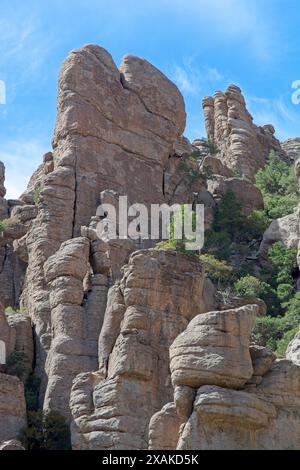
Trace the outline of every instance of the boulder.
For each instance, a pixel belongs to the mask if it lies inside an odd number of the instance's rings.
[[[170,348],[170,367],[174,386],[183,385],[195,388],[205,385],[216,385],[229,388],[238,389],[242,388],[253,373],[252,363],[249,351],[251,333],[254,326],[258,308],[255,304],[232,310],[211,312],[196,316],[189,324],[185,331],[177,337]]]

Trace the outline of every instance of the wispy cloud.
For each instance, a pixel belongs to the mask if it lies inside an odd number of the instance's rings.
[[[250,111],[254,118],[255,123],[259,125],[272,124],[275,128],[277,137],[281,140],[285,140],[286,138],[299,135],[299,126],[298,124],[300,116],[300,107],[298,108],[294,105],[291,104],[290,94],[286,93],[277,97],[271,98],[260,97],[248,95],[246,93],[246,101]]]
[[[0,44],[0,58],[2,70],[13,79],[15,84],[19,84],[26,80],[36,81],[42,78],[41,73],[42,65],[44,64],[51,49],[55,43],[52,33],[45,33],[39,21],[34,15],[24,17],[19,11],[12,14],[3,14],[0,20],[1,41]]]
[[[6,170],[6,177],[5,184],[7,191],[6,197],[13,199],[18,198],[22,192],[26,189],[27,185],[32,174],[36,169],[38,165],[42,162],[42,156],[48,148],[42,141],[31,139],[32,140],[21,139],[19,140],[9,141],[1,145],[0,152],[0,160],[5,164]]]
[[[190,58],[182,65],[177,65],[173,67],[170,73],[171,78],[177,85],[183,94],[187,94],[198,95],[203,93],[203,89],[207,87],[207,85],[213,85],[217,86],[224,78],[222,74],[215,68],[207,66],[201,66],[197,67],[194,63],[194,58]]]

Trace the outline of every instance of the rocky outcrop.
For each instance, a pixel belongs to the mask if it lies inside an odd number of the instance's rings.
[[[286,358],[290,360],[296,364],[300,366],[300,330],[295,336],[288,346],[286,353]]]
[[[4,306],[18,307],[19,303],[19,299],[22,289],[22,281],[24,276],[25,268],[24,264],[18,258],[14,252],[12,244],[14,240],[23,236],[26,232],[25,226],[20,222],[18,218],[12,215],[15,204],[19,203],[19,201],[8,201],[4,198],[6,191],[4,186],[5,176],[5,169],[3,163],[0,161],[0,299]]]
[[[101,323],[100,324],[101,310],[98,315],[90,309],[84,307],[84,281],[89,269],[89,240],[85,238],[74,238],[64,243],[55,255],[51,256],[45,264],[45,278],[49,286],[50,296],[52,334],[52,341],[46,364],[46,370],[48,381],[44,403],[44,409],[47,411],[52,409],[58,411],[67,418],[69,417],[69,406],[70,392],[73,379],[81,372],[97,369],[97,340],[99,335]]]
[[[34,358],[34,351],[33,336],[30,319],[28,315],[14,313],[6,315],[3,308],[0,303],[0,340],[5,345],[6,361],[14,351],[24,353],[24,355],[26,369],[24,372],[24,379],[31,372]]]
[[[8,213],[8,209],[7,202],[4,198],[6,191],[4,186],[5,178],[5,168],[4,164],[0,161],[0,220],[4,219],[7,217]]]
[[[239,87],[231,84],[224,93],[219,91],[215,93],[214,97],[205,97],[203,100],[203,108],[208,139],[215,143],[219,151],[217,155],[227,167],[238,172],[240,176],[244,176],[253,181],[258,170],[264,167],[270,151],[274,150],[280,154],[285,160],[290,160],[285,152],[281,147],[280,143],[275,137],[275,131],[272,125],[261,126],[256,126],[253,122],[253,118],[247,110],[244,98]]]
[[[260,190],[250,182],[241,178],[227,178],[218,175],[214,175],[213,179],[208,180],[208,189],[211,194],[216,201],[220,201],[220,200],[227,192],[231,191],[235,194],[236,199],[242,208],[242,212],[247,216],[251,214],[255,210],[260,210],[264,208],[263,196]]]
[[[53,152],[47,152],[19,200],[5,201],[4,166],[0,162],[0,220],[7,219],[0,225],[0,302],[0,348],[6,359],[14,352],[26,353],[28,364],[24,381],[33,370],[41,378],[40,407],[46,412],[53,410],[63,415],[71,427],[73,448],[94,450],[153,449],[295,449],[300,447],[300,386],[299,333],[290,344],[286,360],[278,360],[269,349],[250,343],[256,315],[266,315],[266,303],[254,297],[235,298],[219,292],[206,276],[198,256],[152,248],[157,240],[120,236],[119,196],[127,195],[127,206],[134,204],[205,204],[205,229],[211,227],[216,207],[225,194],[232,190],[246,217],[254,210],[263,208],[262,194],[254,185],[255,173],[265,165],[270,150],[275,150],[286,161],[293,161],[297,153],[297,139],[280,144],[271,125],[259,127],[254,124],[239,88],[234,86],[203,100],[208,139],[199,139],[191,143],[182,135],[186,119],[183,99],[176,86],[146,60],[126,55],[118,69],[108,51],[96,46],[89,45],[71,52],[62,66],[59,82],[58,112],[53,141]],[[0,450],[22,449],[16,439],[26,423],[24,388],[18,378],[2,374],[10,369],[0,363]],[[269,245],[279,240],[292,249],[299,244],[298,212],[272,223],[266,232],[260,250],[260,261],[266,258]],[[116,240],[99,237],[99,225],[110,217],[104,212],[107,202],[117,211]],[[20,307],[21,313],[5,314],[4,306]],[[296,161],[296,172],[300,175],[300,161]],[[237,267],[241,258],[230,259]]]
[[[13,439],[17,439],[19,434],[26,425],[26,410],[24,394],[24,387],[22,382],[16,377],[7,375],[0,373],[0,444]]]
[[[151,417],[167,402],[172,393],[171,378],[169,368],[169,347],[179,333],[185,329],[190,319],[204,309],[202,302],[204,278],[201,265],[194,257],[173,252],[165,252],[157,250],[138,251],[131,256],[120,283],[111,288],[103,325],[99,340],[99,372],[80,375],[76,378],[72,391],[70,404],[73,417],[72,434],[73,446],[77,449],[144,449],[148,447],[148,428]]]
[[[249,349],[251,333],[255,323],[258,307],[254,305],[250,307],[244,307],[234,310],[211,312],[197,316],[190,322],[186,330],[178,336],[170,348],[170,366],[172,377],[172,382],[175,387],[184,385],[194,388],[198,388],[202,385],[208,384],[237,389],[242,388],[253,373],[252,364]]]
[[[300,368],[297,354],[298,342],[297,336],[288,353],[289,360],[275,360],[275,355],[265,348],[254,345],[249,346],[251,329],[250,322],[253,327],[254,306],[247,306],[228,312],[215,312],[199,315],[192,320],[185,331],[175,341],[170,349],[172,377],[175,386],[173,402],[165,405],[162,410],[153,416],[150,427],[151,443],[159,442],[159,449],[202,450],[271,449],[298,449],[300,442],[299,394],[300,386]],[[236,380],[237,367],[227,363],[229,353],[234,357],[236,348],[232,348],[236,333],[245,351],[240,350],[240,357],[247,357],[247,371],[243,378],[243,382]],[[233,322],[239,325],[226,341],[225,336],[228,331],[226,319],[229,325]],[[167,426],[169,430],[164,436],[163,431]],[[178,365],[174,364],[178,356]],[[177,419],[174,408],[177,412]]]
[[[299,232],[299,214],[297,210],[295,213],[291,214],[279,219],[273,220],[268,229],[264,232],[263,239],[260,246],[258,254],[262,260],[267,260],[268,251],[272,244],[279,241],[283,243],[287,248],[292,249],[297,249],[298,247],[300,237]]]
[[[300,137],[295,137],[297,138],[290,138],[281,143],[281,146],[286,153],[289,158],[291,162],[295,162],[299,157],[300,159]]]
[[[183,98],[174,84],[148,62],[133,56],[125,56],[119,70],[107,51],[97,46],[89,45],[71,52],[62,66],[59,82],[58,113],[53,143],[53,171],[41,175],[42,169],[38,171],[31,183],[31,188],[39,188],[39,212],[26,237],[26,249],[28,253],[28,266],[25,283],[26,287],[22,296],[22,304],[30,313],[34,322],[37,336],[37,367],[41,376],[51,341],[51,312],[48,289],[42,266],[59,248],[62,242],[79,235],[81,226],[88,226],[100,202],[100,192],[109,189],[128,196],[128,203],[159,203],[164,201],[164,172],[174,148],[176,138],[182,134],[185,124],[185,114]]]

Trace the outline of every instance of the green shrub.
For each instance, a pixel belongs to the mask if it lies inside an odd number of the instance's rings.
[[[213,140],[209,139],[203,138],[203,146],[209,151],[210,155],[214,156],[215,155],[219,153],[219,149],[218,147]]]
[[[4,221],[6,220],[0,220],[0,235],[6,230],[7,226],[6,222]]]
[[[40,196],[42,189],[40,186],[38,186],[33,190],[32,195],[33,201],[36,206],[39,204],[40,200]]]
[[[242,206],[237,200],[235,194],[231,191],[226,192],[217,206],[215,210],[214,216],[214,220],[212,225],[212,229],[217,232],[224,232],[228,233],[233,241],[237,239],[241,232],[245,227],[246,218],[242,213]]]
[[[289,299],[292,294],[294,290],[293,286],[289,283],[287,284],[279,284],[277,287],[277,295],[281,302],[285,302]]]
[[[9,218],[0,220],[0,235],[11,225],[15,224],[20,223],[19,219],[16,217],[11,217],[13,218]]]
[[[265,209],[266,215],[272,219],[280,218],[291,213],[298,204],[298,187],[294,169],[293,167],[282,161],[276,152],[271,151],[269,157],[268,162],[264,169],[259,171],[256,176],[256,185],[261,191],[264,197]]]
[[[284,333],[284,327],[282,317],[275,317],[265,316],[263,317],[257,317],[256,321],[256,325],[253,334],[253,340],[254,342],[267,347],[276,352],[277,346],[277,341],[281,340]]]
[[[284,305],[286,312],[284,316],[274,317],[267,316],[263,317],[258,317],[256,321],[256,326],[254,332],[254,341],[264,346],[270,347],[272,350],[276,351],[279,356],[283,357],[285,353],[288,344],[300,328],[300,292],[297,292],[291,299],[291,300]]]
[[[21,313],[20,309],[16,309],[10,306],[5,308],[5,313],[9,315],[12,314],[17,314]]]
[[[29,359],[25,353],[20,351],[13,351],[8,358],[6,366],[8,374],[16,376],[22,380],[24,380],[24,376],[25,377],[28,370],[29,363]]]
[[[279,357],[285,357],[286,351],[289,344],[292,340],[299,330],[299,329],[300,328],[296,327],[286,332],[281,339],[276,342],[276,352]]]
[[[262,237],[263,234],[270,224],[270,220],[268,216],[266,215],[264,211],[255,210],[248,216],[246,224],[246,229],[252,237],[257,238]]]
[[[280,301],[275,290],[268,284],[254,276],[246,275],[238,280],[234,285],[234,288],[237,295],[242,296],[254,296],[260,298],[265,301],[269,315],[276,316],[281,314],[282,310],[281,306]]]
[[[162,250],[173,250],[184,253],[187,253],[191,255],[198,256],[195,252],[186,249],[186,244],[194,241],[186,238],[184,233],[181,234],[183,238],[179,239],[175,238],[176,233],[175,231],[177,222],[180,228],[181,226],[184,231],[184,205],[182,205],[180,211],[172,216],[169,228],[169,239],[158,242],[155,247]],[[196,214],[193,210],[189,215],[192,219],[192,228],[195,232],[196,228]]]
[[[279,271],[284,271],[290,272],[297,267],[297,250],[290,249],[286,247],[282,242],[275,242],[270,248],[268,252],[268,256],[272,263],[277,269]]]
[[[230,257],[231,253],[231,238],[229,234],[225,232],[216,232],[210,229],[205,232],[205,251],[215,256],[220,259],[226,260]]]
[[[289,301],[283,304],[283,306],[286,310],[285,316],[284,316],[286,325],[287,324],[287,329],[291,329],[295,327],[300,325],[300,292],[297,292]]]
[[[279,195],[265,196],[264,200],[267,214],[270,219],[277,219],[293,213],[295,209],[298,205],[299,200],[299,196],[297,194],[293,195],[289,194],[287,195]]]
[[[27,410],[30,411],[37,411],[39,407],[39,393],[41,381],[39,377],[34,374],[31,374],[28,378],[25,385],[25,395]]]
[[[69,427],[66,422],[64,417],[55,411],[45,413],[41,411],[29,411],[27,416],[28,422],[28,427],[24,429],[21,438],[23,443],[28,450],[71,450],[70,433]]]
[[[203,263],[204,269],[208,276],[213,282],[222,283],[227,283],[231,280],[233,273],[233,268],[224,261],[218,259],[212,255],[208,254],[203,254],[199,256],[202,263]]]

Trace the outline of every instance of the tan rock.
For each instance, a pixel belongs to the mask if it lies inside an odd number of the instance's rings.
[[[248,449],[256,448],[256,437],[258,432],[262,429],[267,428],[271,420],[276,417],[276,410],[274,406],[267,401],[254,395],[241,391],[230,390],[214,386],[203,386],[198,391],[194,406],[194,411],[185,425],[182,433],[179,438],[177,449],[184,450],[227,450]]]
[[[236,197],[236,200],[241,204],[242,208],[242,212],[247,216],[251,214],[255,210],[260,210],[264,208],[264,204],[262,195],[259,189],[254,186],[250,181],[240,178],[226,178],[222,176],[216,175],[212,180],[208,180],[208,189],[213,196],[215,200],[219,201],[223,195],[230,191],[232,191]]]
[[[35,194],[39,197],[38,214],[32,223],[26,238],[28,256],[22,242],[17,246],[23,259],[28,260],[28,268],[22,296],[22,306],[29,311],[34,323],[37,337],[37,371],[41,376],[51,341],[51,313],[47,283],[44,277],[43,267],[48,258],[56,253],[62,243],[81,234],[81,226],[88,227],[100,202],[100,193],[108,189],[128,197],[128,203],[164,203],[163,185],[164,173],[176,140],[182,133],[185,125],[185,114],[183,98],[175,85],[153,66],[146,61],[133,56],[127,56],[123,61],[119,70],[108,52],[99,46],[88,45],[70,53],[62,66],[59,82],[58,112],[53,143],[53,156],[47,154],[43,163],[34,174],[21,201],[31,205]],[[120,247],[116,246],[111,250],[114,258]],[[112,267],[114,278],[120,277]],[[45,375],[42,390],[47,383]],[[118,266],[115,260],[111,266]]]
[[[294,363],[300,366],[300,330],[295,336],[291,342],[289,344],[286,353],[286,358],[290,360]]]
[[[280,143],[274,136],[275,131],[273,127],[269,125],[261,127],[256,126],[253,122],[253,118],[246,109],[246,103],[239,87],[231,84],[224,93],[219,91],[215,93],[214,97],[205,97],[203,100],[203,107],[206,127],[208,138],[216,144],[219,150],[218,156],[226,166],[240,173],[240,175],[249,178],[253,183],[256,172],[265,166],[269,154],[271,150],[277,151],[284,160],[290,160],[282,148],[281,149]]]
[[[24,387],[22,382],[16,377],[0,373],[0,442],[12,440],[17,438],[19,434],[26,425],[26,410],[24,394]]]
[[[173,385],[184,385],[196,388],[208,384],[231,388],[242,388],[252,375],[253,371],[249,350],[250,338],[258,309],[256,305],[250,305],[233,310],[211,312],[196,316],[189,324],[186,330],[178,336],[170,348],[170,366]]]
[[[299,215],[298,210],[292,214],[290,214],[284,217],[279,219],[273,220],[268,228],[264,233],[263,238],[259,250],[259,255],[263,260],[267,260],[268,256],[268,251],[272,244],[279,241],[283,243],[287,248],[292,249],[297,249],[298,247],[300,237],[299,232]]]
[[[101,449],[144,449],[148,447],[148,425],[153,415],[167,403],[172,396],[172,389],[169,368],[169,347],[180,332],[184,330],[191,318],[202,310],[203,276],[201,264],[192,256],[158,250],[142,250],[131,255],[128,266],[124,270],[124,277],[109,292],[107,308],[99,340],[99,372],[93,385],[95,374],[77,377],[71,395],[71,407],[73,416],[72,433],[75,448]]]
[[[167,403],[160,411],[153,415],[150,421],[149,428],[149,450],[169,450],[176,449],[177,444],[179,435],[180,428],[184,421],[178,415],[176,411],[175,403]]]

